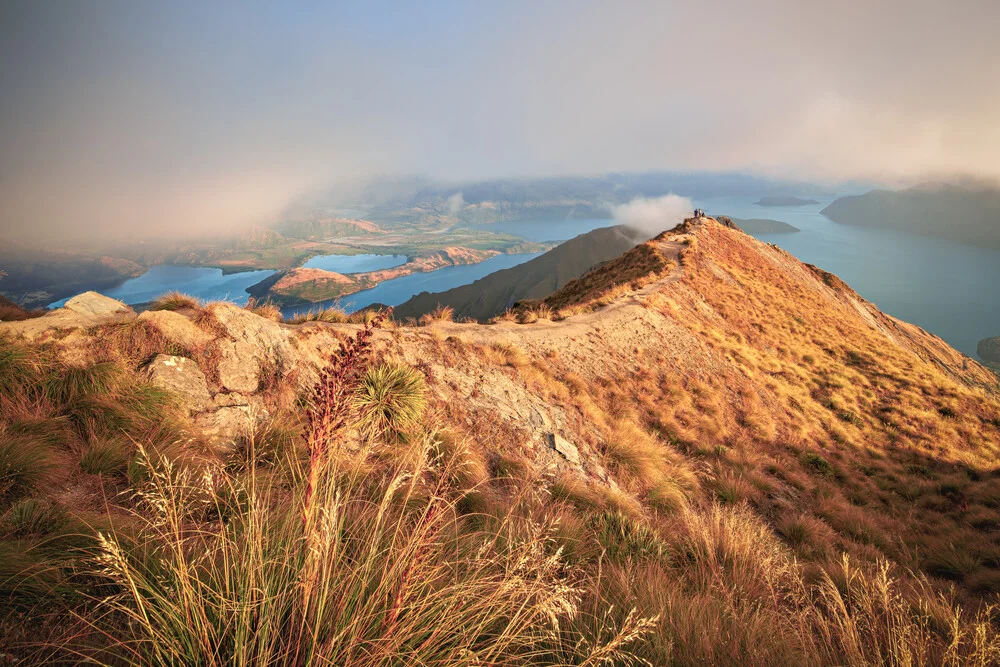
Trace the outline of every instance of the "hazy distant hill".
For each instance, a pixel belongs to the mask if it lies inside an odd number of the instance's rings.
[[[929,183],[900,191],[874,190],[863,195],[839,198],[821,212],[838,223],[869,227],[895,229],[923,235],[934,236],[971,244],[1000,248],[1000,190],[982,185],[974,186],[934,183]]]
[[[434,309],[439,305],[450,306],[455,309],[455,317],[485,319],[504,311],[516,301],[542,298],[554,292],[599,263],[615,258],[645,240],[623,226],[597,229],[569,240],[539,257],[509,269],[498,271],[472,283],[439,293],[422,292],[394,309],[396,318],[417,317]]]

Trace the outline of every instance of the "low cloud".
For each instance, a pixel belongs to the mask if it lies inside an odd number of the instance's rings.
[[[621,224],[636,230],[645,235],[652,237],[679,224],[686,218],[691,216],[694,208],[690,199],[673,194],[655,198],[636,198],[626,204],[615,207],[612,212],[615,220]]]
[[[455,216],[464,209],[465,205],[463,194],[459,192],[447,197],[447,204],[449,215]]]

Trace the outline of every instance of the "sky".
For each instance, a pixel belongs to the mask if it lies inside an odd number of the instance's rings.
[[[0,7],[0,237],[132,232],[169,234],[268,221],[298,196],[339,183],[357,183],[378,174],[418,174],[454,180],[644,170],[735,170],[828,183],[856,178],[899,185],[957,174],[1000,178],[1000,43],[993,34],[1000,23],[1000,2],[972,0],[677,2],[518,1],[490,2],[147,2],[6,0]]]

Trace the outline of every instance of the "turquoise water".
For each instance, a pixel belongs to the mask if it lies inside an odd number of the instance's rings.
[[[886,230],[862,228],[835,223],[818,213],[836,197],[811,197],[822,200],[820,204],[797,207],[762,207],[751,204],[757,198],[717,198],[694,201],[695,205],[705,209],[709,215],[728,215],[739,218],[768,218],[784,221],[801,229],[801,233],[756,235],[761,240],[778,245],[800,259],[837,275],[865,298],[887,313],[917,325],[939,336],[960,351],[975,358],[977,342],[985,337],[1000,335],[1000,251],[933,238]]]
[[[470,225],[471,228],[509,234],[522,237],[529,241],[536,242],[565,241],[598,228],[613,226],[619,223],[609,219],[564,219],[562,220],[522,220]]]
[[[406,255],[387,255],[361,254],[359,255],[327,255],[312,257],[302,266],[306,268],[315,268],[345,274],[361,273],[391,268],[404,264],[407,260]]]
[[[129,279],[117,287],[102,290],[103,294],[130,304],[146,303],[167,292],[179,291],[205,301],[218,300],[228,300],[240,304],[245,304],[249,295],[245,292],[246,288],[273,274],[272,270],[256,270],[224,275],[220,268],[197,267],[176,265],[158,265],[151,268],[139,277]],[[58,307],[65,303],[66,299],[50,304],[50,307]]]
[[[445,267],[432,272],[415,273],[381,283],[374,288],[348,295],[344,297],[319,303],[286,308],[282,310],[286,317],[313,310],[335,306],[343,308],[349,312],[353,312],[374,303],[395,306],[422,292],[438,292],[462,285],[468,284],[497,271],[515,266],[538,256],[543,253],[520,253],[518,254],[501,254],[477,264]]]

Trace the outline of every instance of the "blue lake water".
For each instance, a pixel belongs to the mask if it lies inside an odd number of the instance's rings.
[[[821,204],[796,207],[763,207],[752,204],[758,197],[724,198],[693,201],[710,215],[728,215],[738,218],[768,218],[784,221],[802,230],[794,234],[758,234],[759,239],[778,245],[800,259],[834,273],[884,311],[938,335],[960,351],[974,357],[978,340],[1000,334],[1000,300],[996,292],[1000,279],[1000,251],[893,231],[838,225],[819,213],[835,197],[815,197]],[[147,302],[168,291],[179,290],[204,300],[229,300],[243,304],[248,299],[244,289],[271,275],[273,271],[254,271],[225,275],[217,268],[162,265],[103,293],[131,304]],[[541,253],[499,255],[479,264],[447,267],[428,273],[417,273],[384,282],[374,288],[324,303],[285,309],[287,315],[336,304],[352,312],[376,302],[396,306],[422,291],[439,292],[472,282],[493,272],[528,261]],[[606,220],[527,220],[481,225],[496,231],[510,233],[536,242],[561,240],[616,223]],[[403,263],[403,256],[364,255],[315,258],[305,265],[346,273],[386,268]]]
[[[348,295],[344,297],[315,304],[310,304],[282,309],[287,317],[313,310],[336,306],[340,307],[351,313],[374,303],[395,306],[422,292],[438,292],[471,283],[496,271],[512,267],[534,258],[543,253],[520,253],[518,254],[501,254],[476,264],[445,267],[432,272],[416,273],[383,282],[374,288]]]
[[[561,220],[526,220],[508,221],[473,225],[469,225],[470,228],[491,231],[519,236],[533,242],[565,241],[598,228],[613,226],[619,223],[609,219],[565,219]]]
[[[391,268],[405,264],[408,258],[404,255],[390,255],[360,254],[358,255],[324,255],[310,258],[303,266],[307,268],[315,268],[345,274],[361,273]]]
[[[887,313],[917,325],[939,336],[957,349],[975,358],[977,341],[987,337],[1000,335],[1000,297],[996,291],[1000,281],[1000,250],[985,248],[888,230],[872,229],[835,223],[818,213],[836,197],[811,197],[820,200],[821,204],[796,207],[764,207],[751,204],[757,198],[715,198],[694,201],[695,205],[705,209],[709,215],[728,215],[739,218],[766,218],[784,221],[802,230],[797,233],[756,235],[761,240],[778,245],[800,259],[837,275],[865,298]]]
[[[139,277],[128,279],[117,287],[101,290],[103,294],[130,304],[146,303],[167,292],[179,291],[205,301],[220,300],[228,300],[240,304],[246,303],[249,295],[245,292],[246,288],[273,274],[272,270],[255,270],[224,275],[220,268],[197,267],[177,265],[158,265],[152,267]],[[58,307],[65,303],[66,299],[50,304],[50,307]]]

